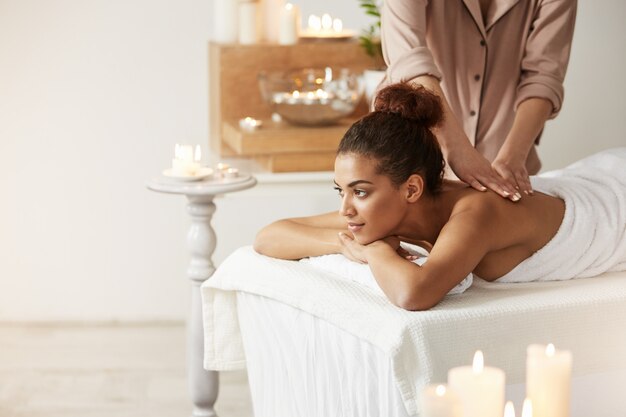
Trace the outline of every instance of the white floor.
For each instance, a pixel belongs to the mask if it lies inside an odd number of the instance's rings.
[[[189,417],[192,408],[187,395],[187,382],[185,370],[185,330],[183,325],[16,325],[0,324],[0,416],[5,417],[112,417]],[[252,409],[245,372],[221,373],[220,392],[216,408],[220,417],[252,417]]]

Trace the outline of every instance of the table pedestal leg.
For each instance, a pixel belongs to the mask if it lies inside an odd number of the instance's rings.
[[[217,417],[214,408],[219,388],[219,374],[214,371],[207,371],[203,369],[204,342],[200,285],[214,273],[215,269],[211,257],[216,247],[216,235],[210,224],[215,208],[212,196],[204,196],[200,197],[188,196],[189,202],[187,209],[191,217],[191,225],[187,237],[188,245],[191,255],[191,260],[186,273],[192,282],[192,303],[191,314],[188,326],[187,354],[188,358],[188,372],[191,396],[194,407],[192,417]]]

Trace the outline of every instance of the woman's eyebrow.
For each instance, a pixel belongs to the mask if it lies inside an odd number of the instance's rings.
[[[351,188],[357,185],[362,183],[369,184],[373,185],[373,183],[369,181],[365,180],[356,180],[348,184],[348,187]],[[338,183],[335,180],[333,181],[336,186],[341,188]]]

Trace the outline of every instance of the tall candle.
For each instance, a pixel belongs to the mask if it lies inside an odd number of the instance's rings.
[[[448,386],[458,394],[462,405],[464,417],[502,417],[505,393],[505,374],[503,370],[493,367],[485,367],[483,356],[481,351],[477,351],[474,357],[473,366],[453,367],[448,373]]]
[[[270,43],[277,43],[279,39],[280,23],[280,18],[281,10],[285,4],[285,0],[262,0],[263,17],[262,21],[263,31],[263,38]]]
[[[462,417],[462,409],[457,395],[445,385],[430,385],[423,390],[420,396],[420,405],[421,409],[420,414],[421,417]]]
[[[298,38],[298,34],[299,16],[297,7],[288,2],[281,10],[280,17],[280,21],[279,44],[286,45],[296,44]]]
[[[572,355],[570,351],[556,349],[551,343],[547,346],[534,344],[527,347],[526,375],[527,379],[527,396],[532,402],[532,413],[534,417],[568,417],[570,413],[571,372],[572,366]]]
[[[238,0],[213,0],[213,18],[214,28],[213,39],[218,42],[223,43],[236,43],[238,36]]]
[[[255,44],[260,42],[259,6],[258,3],[253,1],[244,1],[239,4],[239,35],[238,39],[240,44]]]

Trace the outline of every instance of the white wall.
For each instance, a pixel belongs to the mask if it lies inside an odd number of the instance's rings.
[[[0,253],[0,321],[47,320],[181,320],[187,315],[188,288],[184,272],[187,261],[185,238],[188,223],[182,198],[155,194],[145,189],[145,182],[168,164],[174,142],[208,143],[207,46],[212,18],[210,0],[110,0],[0,0]],[[549,123],[541,147],[545,168],[558,167],[593,151],[624,144],[626,75],[626,2],[610,0],[595,8],[592,2],[580,2],[574,48],[567,80],[565,105],[559,118]],[[219,242],[216,259],[221,261],[233,248],[250,241],[256,229],[273,218],[327,210],[334,202],[322,189],[315,188],[311,196],[302,190],[276,187],[253,190],[219,200],[215,221]],[[364,26],[366,20],[355,1],[300,0],[304,15],[326,11],[344,18],[347,27]]]

